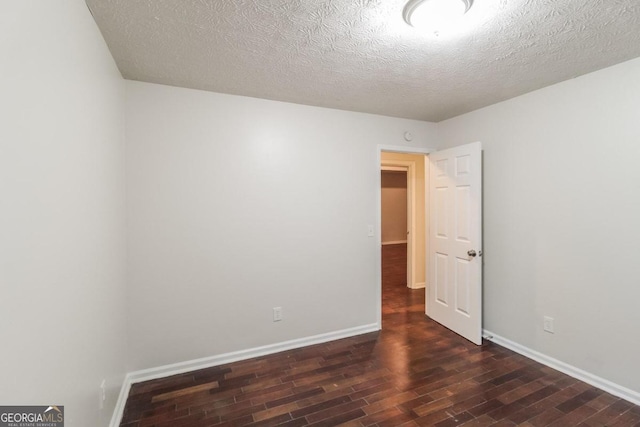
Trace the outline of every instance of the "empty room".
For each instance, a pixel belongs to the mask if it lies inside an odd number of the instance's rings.
[[[31,425],[65,427],[350,426],[640,426],[640,248],[640,71],[640,4],[635,0],[2,0],[0,14],[0,426]],[[385,223],[392,211],[398,218],[389,229]]]

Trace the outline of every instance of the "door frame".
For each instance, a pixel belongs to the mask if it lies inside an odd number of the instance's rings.
[[[420,154],[425,155],[425,165],[428,165],[428,154],[437,150],[434,148],[426,148],[402,146],[384,145],[377,145],[376,161],[376,181],[375,179],[377,200],[376,207],[376,258],[375,262],[376,276],[376,301],[377,323],[378,329],[382,329],[382,283],[381,246],[382,242],[381,237],[382,224],[381,217],[381,173],[380,173],[382,157],[382,152],[386,152],[408,154]],[[426,244],[428,247],[429,224],[425,224],[425,238]],[[425,197],[425,212],[428,212],[428,197]],[[426,250],[423,262],[427,263],[428,250]],[[428,284],[428,279],[426,276],[425,291]]]

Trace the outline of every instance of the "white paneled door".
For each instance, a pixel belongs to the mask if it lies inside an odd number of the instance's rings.
[[[481,142],[476,142],[430,154],[430,230],[429,263],[430,279],[427,293],[426,310],[428,316],[450,329],[478,345],[482,343],[482,232],[481,228],[482,182]]]

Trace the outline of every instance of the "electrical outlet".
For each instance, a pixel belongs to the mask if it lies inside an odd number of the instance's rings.
[[[283,315],[282,308],[280,307],[274,307],[273,310],[273,321],[275,322],[282,321],[283,319]]]
[[[104,409],[106,398],[106,379],[103,379],[100,385],[99,394],[99,409],[102,410]]]
[[[546,316],[544,316],[544,321],[543,325],[544,331],[551,333],[554,333],[554,319],[550,317]]]

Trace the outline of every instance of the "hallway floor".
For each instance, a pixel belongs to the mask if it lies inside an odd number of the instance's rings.
[[[491,343],[476,346],[427,318],[424,313],[424,290],[411,290],[406,287],[406,254],[401,247],[384,247],[383,252],[383,331],[377,332],[134,385],[130,394],[121,426],[134,427],[277,426],[440,426],[620,426],[640,426],[640,408],[593,387]]]

